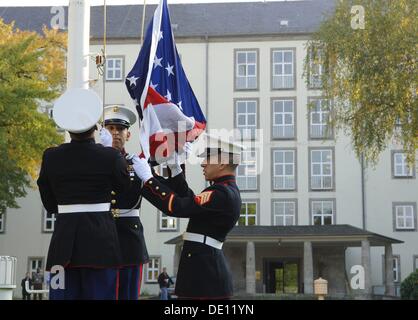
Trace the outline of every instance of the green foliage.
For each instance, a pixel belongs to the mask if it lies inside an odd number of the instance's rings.
[[[412,273],[401,283],[401,297],[402,299],[413,300],[418,300],[418,271],[416,271]]]
[[[375,164],[380,154],[391,141],[401,144],[408,155],[408,160],[413,163],[418,145],[418,115],[417,92],[418,72],[417,68],[418,46],[417,40],[418,28],[418,2],[405,0],[392,1],[388,0],[345,0],[338,1],[335,13],[325,20],[308,44],[308,52],[312,52],[312,61],[323,63],[325,68],[321,78],[324,97],[332,101],[332,115],[330,125],[343,130],[352,137],[353,146],[358,157],[363,154],[368,162]],[[364,9],[364,28],[352,28],[352,21],[357,19],[356,12],[350,13],[354,5],[361,5]],[[312,66],[308,54],[303,69],[308,82]]]
[[[63,138],[57,131],[54,124],[46,114],[40,112],[41,106],[59,96],[65,81],[65,59],[66,35],[53,30],[48,30],[44,28],[43,35],[22,31],[15,29],[13,24],[5,24],[0,18],[0,111],[1,115],[0,126],[0,214],[4,213],[7,207],[17,208],[16,198],[26,196],[25,188],[30,186],[31,177],[35,178],[38,172],[42,154],[47,147],[61,143]]]

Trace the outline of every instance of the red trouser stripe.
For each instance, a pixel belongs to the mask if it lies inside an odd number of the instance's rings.
[[[139,272],[138,287],[138,298],[140,297],[141,289],[142,278],[143,268],[143,264],[139,265]]]
[[[117,270],[116,281],[116,300],[119,300],[119,270]]]

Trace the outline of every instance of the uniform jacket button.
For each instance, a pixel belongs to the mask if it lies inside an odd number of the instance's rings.
[[[113,191],[111,191],[112,196],[113,195],[115,195],[117,194]]]
[[[111,203],[114,204],[116,203],[116,200],[112,199],[114,200],[111,200]]]
[[[162,192],[162,195],[165,196],[167,194],[164,192]]]

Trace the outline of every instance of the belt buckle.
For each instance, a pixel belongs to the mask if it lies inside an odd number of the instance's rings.
[[[118,218],[120,215],[120,210],[118,209],[112,209],[111,211],[114,218]]]

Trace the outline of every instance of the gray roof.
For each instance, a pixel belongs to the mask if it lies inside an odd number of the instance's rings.
[[[324,17],[325,13],[333,12],[336,0],[303,0],[305,1],[274,2],[221,3],[174,4],[169,6],[172,24],[177,26],[175,33],[175,37],[233,36],[269,35],[282,34],[306,34],[315,31]],[[138,38],[140,33],[143,5],[107,6],[107,38]],[[51,13],[51,7],[0,7],[0,16],[6,22],[16,21],[18,29],[40,31],[43,25],[50,26],[50,21],[54,14]],[[103,38],[103,6],[97,6],[91,8],[91,38]],[[150,21],[156,5],[147,5],[146,10],[146,24]],[[280,26],[280,20],[288,20],[288,26]],[[68,8],[64,7],[67,16]]]
[[[401,240],[394,239],[349,225],[344,224],[342,225],[311,225],[289,226],[237,226],[229,233],[228,237],[241,236],[246,236],[250,237],[255,236],[265,236],[282,237],[284,238],[305,236],[324,237],[353,236],[359,236],[374,237],[384,239],[394,243],[403,243]]]
[[[289,226],[235,226],[228,235],[227,240],[239,239],[243,238],[247,239],[256,238],[269,238],[279,240],[291,239],[296,240],[308,237],[317,238],[341,238],[343,241],[345,237],[349,241],[364,239],[369,239],[372,245],[382,245],[386,243],[403,243],[403,241],[391,238],[365,230],[349,225],[311,225]],[[166,242],[166,244],[174,244],[180,242],[182,239],[180,235]]]

